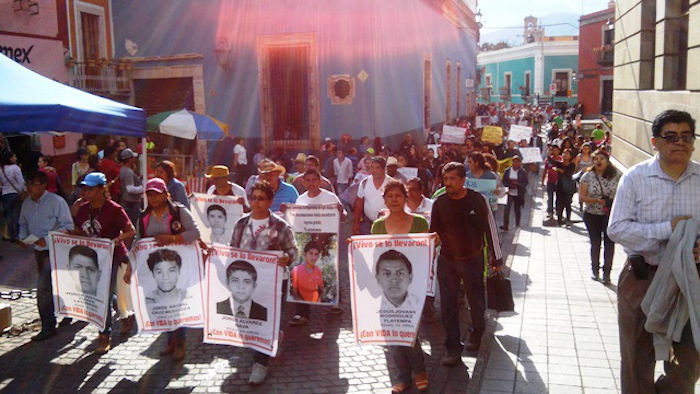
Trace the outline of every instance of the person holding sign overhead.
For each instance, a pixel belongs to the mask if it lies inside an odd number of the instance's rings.
[[[427,220],[420,215],[407,213],[405,209],[408,193],[404,184],[391,179],[384,188],[383,194],[385,203],[389,211],[388,215],[374,221],[371,230],[371,234],[393,234],[424,233],[428,232],[429,226]],[[406,292],[410,283],[412,267],[406,256],[394,250],[390,250],[381,255],[377,261],[375,269],[376,278],[383,290],[382,309],[389,304],[396,308],[408,302],[419,302],[415,294],[411,295]],[[420,341],[417,337],[413,347],[397,346],[387,346],[398,368],[397,384],[392,387],[392,393],[401,393],[409,389],[412,381],[418,390],[424,390],[428,388],[428,378],[425,368],[424,356],[420,345]],[[412,380],[412,371],[415,375]]]

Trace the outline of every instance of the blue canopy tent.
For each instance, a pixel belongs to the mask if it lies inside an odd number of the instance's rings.
[[[1,54],[0,57],[0,133],[61,131],[139,137],[146,137],[146,116],[142,109],[123,104],[73,88],[45,77],[30,70]]]

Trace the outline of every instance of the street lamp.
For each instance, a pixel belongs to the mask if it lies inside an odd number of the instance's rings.
[[[474,14],[476,24],[479,29],[483,27],[483,23],[481,21],[483,16],[479,9],[475,15]]]

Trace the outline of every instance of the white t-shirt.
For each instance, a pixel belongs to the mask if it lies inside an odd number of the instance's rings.
[[[389,180],[393,179],[386,175],[382,184],[378,189],[374,187],[373,177],[369,176],[361,182],[358,188],[358,198],[364,198],[364,213],[369,219],[373,221],[377,219],[379,215],[379,211],[384,208],[386,208],[383,196],[384,187],[385,187]]]
[[[337,183],[342,184],[349,184],[353,176],[353,166],[351,160],[346,157],[341,164],[338,158],[334,159],[333,162],[334,171],[336,175],[337,179]]]
[[[518,175],[519,171],[516,171],[512,169],[509,172],[509,179],[512,181],[518,181]],[[508,193],[509,195],[514,196],[518,196],[518,188],[516,187],[510,187]]]
[[[303,205],[319,205],[340,204],[339,198],[334,194],[324,189],[320,189],[320,194],[315,197],[308,197],[308,191],[299,196],[296,201],[296,204]]]
[[[246,150],[243,145],[239,144],[236,144],[233,151],[234,155],[238,153],[238,157],[237,160],[239,165],[247,165],[247,161]]]
[[[269,217],[268,217],[264,219],[257,220],[259,219],[253,219],[251,216],[250,223],[249,221],[252,231],[253,235],[256,239],[260,232],[260,231],[268,225],[269,221]]]

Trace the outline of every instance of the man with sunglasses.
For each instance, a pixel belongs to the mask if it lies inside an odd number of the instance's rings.
[[[684,326],[680,341],[672,343],[672,360],[668,360],[669,354],[659,356],[667,359],[664,364],[665,375],[655,381],[655,342],[651,333],[644,329],[648,318],[642,309],[642,303],[659,266],[667,266],[671,261],[661,261],[672,232],[680,221],[693,217],[700,220],[700,164],[691,160],[695,139],[695,121],[687,111],[665,110],[653,120],[651,142],[657,154],[633,167],[621,179],[612,208],[607,235],[615,242],[621,244],[629,257],[619,279],[618,290],[618,317],[621,353],[621,393],[692,393],[696,382],[700,376],[700,356],[694,345],[690,322]],[[698,254],[699,250],[697,240],[694,249],[695,264],[699,262]],[[668,305],[670,317],[675,305]]]

